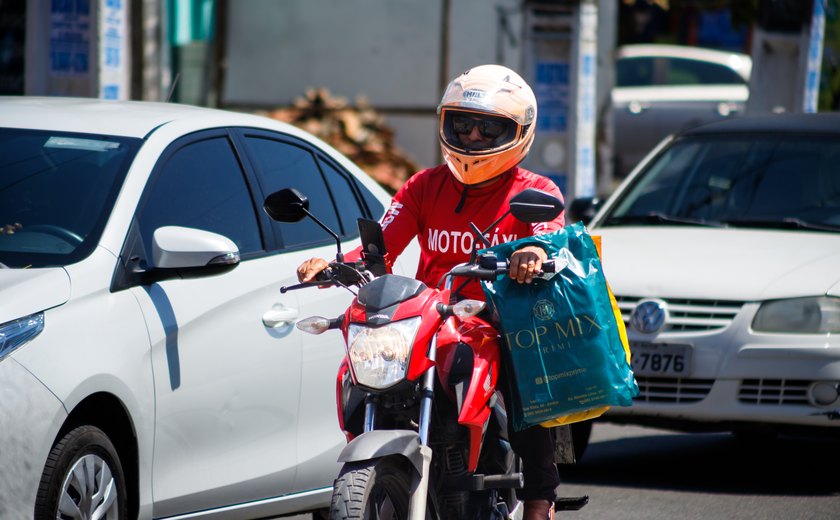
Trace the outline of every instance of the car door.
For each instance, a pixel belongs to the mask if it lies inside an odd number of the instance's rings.
[[[343,253],[359,245],[356,219],[361,216],[379,218],[384,208],[379,200],[368,191],[337,163],[306,142],[287,136],[251,130],[241,132],[241,139],[265,196],[283,188],[295,188],[309,199],[309,212],[337,235]],[[324,474],[338,475],[337,456],[345,441],[337,420],[335,384],[337,371],[344,354],[343,338],[339,331],[329,331],[321,335],[303,335],[303,347],[300,358],[301,380],[301,413],[298,419],[299,434],[296,449],[301,461],[294,486],[300,489],[315,489],[323,485]],[[288,273],[293,273],[297,265],[315,255],[332,261],[336,256],[336,239],[311,218],[295,223],[271,223],[280,243]],[[352,292],[339,288],[295,290],[301,317],[317,315],[333,318],[343,313],[352,301]],[[333,451],[321,449],[330,445],[335,446]]]
[[[138,208],[133,235],[140,244],[133,254],[150,259],[151,235],[162,225],[188,226],[222,234],[237,243],[242,261],[234,270],[214,276],[186,277],[137,286],[130,290],[141,304],[150,334],[152,364],[155,382],[155,441],[152,473],[155,517],[180,514],[291,493],[299,460],[296,452],[299,410],[301,350],[300,335],[293,326],[299,304],[296,293],[280,294],[279,286],[293,282],[294,271],[287,260],[267,249],[261,229],[267,229],[267,218],[259,211],[241,164],[226,131],[194,134],[169,146],[154,171]],[[288,320],[272,328],[263,319],[269,311]]]

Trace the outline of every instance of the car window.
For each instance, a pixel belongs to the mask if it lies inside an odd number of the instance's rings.
[[[284,188],[295,188],[309,199],[309,211],[318,219],[342,238],[348,238],[356,235],[356,218],[364,214],[347,173],[342,172],[327,162],[318,160],[309,148],[290,140],[283,140],[257,135],[246,135],[245,140],[265,193],[269,194]],[[312,220],[307,218],[295,223],[274,223],[281,236],[284,248],[298,248],[333,242],[332,238]]]
[[[0,264],[12,267],[41,267],[67,265],[81,260],[95,248],[132,159],[139,147],[140,140],[108,136],[12,129],[0,129]]]
[[[650,86],[654,84],[654,60],[651,58],[640,57],[638,58],[624,58],[617,60],[616,67],[616,86],[621,87],[631,87]]]
[[[264,250],[253,201],[242,169],[229,140],[226,136],[215,136],[173,145],[172,151],[164,156],[162,164],[157,168],[144,200],[138,221],[147,258],[151,258],[151,240],[154,230],[161,226],[173,225],[195,228],[218,233],[232,240],[238,246],[241,256]]]
[[[676,58],[664,60],[667,64],[663,85],[719,85],[728,84],[743,85],[747,83],[737,73],[728,67],[721,65],[697,60]]]
[[[355,234],[357,227],[357,219],[361,216],[373,218],[379,218],[385,210],[379,200],[358,182],[347,172],[335,166],[323,157],[319,157],[319,162],[333,196],[338,202],[337,207],[342,225],[348,234]],[[361,195],[361,202],[357,195]]]
[[[616,87],[638,87],[662,85],[700,85],[723,84],[745,85],[746,83],[734,70],[722,65],[692,59],[657,57],[634,57],[618,59],[616,66]]]

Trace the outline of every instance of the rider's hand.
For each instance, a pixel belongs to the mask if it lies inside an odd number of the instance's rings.
[[[297,269],[297,277],[300,282],[308,282],[313,281],[316,275],[328,267],[328,262],[324,259],[315,257],[303,262]]]
[[[547,260],[548,256],[544,249],[538,246],[526,246],[512,253],[510,260],[510,277],[520,283],[531,283],[533,279],[534,274],[540,272],[543,262]]]

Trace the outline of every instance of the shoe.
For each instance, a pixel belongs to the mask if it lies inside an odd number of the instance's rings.
[[[544,499],[539,500],[525,500],[524,505],[523,520],[554,520],[554,504],[548,500]]]

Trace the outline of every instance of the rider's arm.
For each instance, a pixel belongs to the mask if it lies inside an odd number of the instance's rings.
[[[411,177],[398,191],[393,198],[390,206],[381,220],[386,249],[390,258],[386,258],[390,267],[392,261],[396,259],[413,239],[419,235],[421,218],[422,198],[424,187],[422,182],[427,176],[420,172]]]
[[[510,269],[509,276],[520,283],[531,283],[534,273],[539,273],[543,263],[548,257],[547,251],[538,245],[529,245],[521,248],[513,253],[510,258]],[[565,224],[565,211],[562,211],[553,221],[530,224],[532,235],[549,233],[563,228]],[[554,182],[544,177],[537,177],[533,187],[551,194],[563,201],[562,193]]]
[[[542,222],[530,224],[532,235],[536,235],[550,233],[562,229],[565,225],[565,209],[554,220],[547,222]],[[535,180],[538,184],[532,187],[539,189],[557,197],[562,201],[564,201],[561,191],[554,182],[547,178],[542,177]]]

